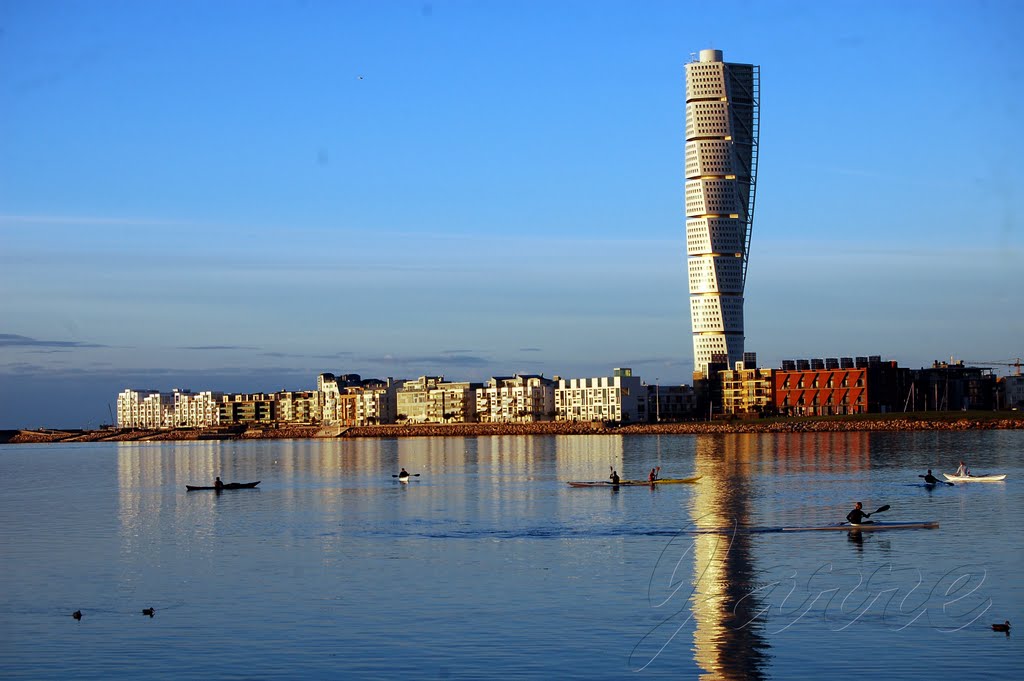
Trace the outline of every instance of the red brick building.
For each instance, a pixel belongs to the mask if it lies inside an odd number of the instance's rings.
[[[849,414],[867,413],[869,409],[868,392],[868,368],[852,368],[800,370],[777,370],[773,377],[775,406],[779,414],[794,416]]]

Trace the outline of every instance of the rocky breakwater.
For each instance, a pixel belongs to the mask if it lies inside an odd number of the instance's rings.
[[[753,433],[844,432],[863,431],[902,432],[944,430],[952,431],[1003,429],[1024,429],[1024,418],[954,418],[884,417],[880,416],[876,418],[844,418],[772,419],[752,421],[722,421],[661,424],[639,424],[623,426],[613,431],[623,433],[666,434]]]
[[[339,427],[324,427],[316,425],[240,426],[203,429],[147,430],[106,430],[92,431],[44,429],[36,430],[0,431],[0,443],[35,443],[113,441],[169,441],[221,439],[391,438],[410,437],[469,437],[534,435],[635,434],[692,434],[773,433],[875,431],[886,432],[942,430],[955,431],[1003,429],[1024,429],[1024,412],[976,412],[969,415],[953,412],[929,414],[742,420],[722,420],[694,422],[620,425],[597,422],[568,422],[415,424]]]
[[[556,434],[561,435],[601,433],[615,431],[614,427],[608,426],[598,422],[558,422],[507,423],[470,423],[361,426],[349,428],[342,437],[420,437],[537,435]]]
[[[909,417],[903,418],[879,416],[875,418],[778,419],[618,425],[592,422],[476,423],[396,425],[355,427],[348,429],[341,437],[418,437],[607,434],[699,434],[879,431],[888,432],[935,430],[957,431],[987,429],[1024,429],[1024,418],[921,418]]]

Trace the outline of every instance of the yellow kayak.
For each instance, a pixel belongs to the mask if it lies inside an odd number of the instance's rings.
[[[622,480],[616,485],[609,481],[569,481],[567,484],[574,487],[598,487],[621,486],[647,486],[665,484],[696,483],[702,476],[700,475],[686,478],[668,478],[658,479],[652,482],[647,480]]]

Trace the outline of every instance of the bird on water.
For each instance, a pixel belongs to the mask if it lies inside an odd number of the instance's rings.
[[[77,620],[81,620],[82,616],[82,612],[80,610],[76,610],[73,614],[72,612],[72,617]]]
[[[155,613],[155,609],[151,607],[149,608],[145,608],[142,610],[142,614],[148,616],[152,618],[153,617]]]
[[[1011,626],[1008,620],[1003,623],[1001,624],[992,624],[991,627],[994,631],[1005,632],[1009,635],[1010,628]]]

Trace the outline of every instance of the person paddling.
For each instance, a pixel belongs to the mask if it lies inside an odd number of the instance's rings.
[[[219,476],[217,476],[214,483],[214,488],[218,491],[223,489],[224,488],[224,484],[221,480]]]
[[[649,474],[648,481],[652,483],[656,482],[658,478],[658,468],[652,468]]]
[[[917,476],[924,479],[926,483],[931,484],[935,484],[941,482],[933,476],[931,469],[928,469],[927,474]]]
[[[961,460],[958,468],[955,474],[959,477],[970,477],[970,469],[966,466],[965,462]]]
[[[403,466],[398,476],[400,479],[403,478],[408,478],[410,475],[406,470]]]
[[[618,486],[620,482],[620,478],[617,472],[613,469],[609,477],[612,485]]]
[[[864,524],[864,519],[870,517],[871,513],[867,513],[862,510],[862,502],[856,502],[855,507],[846,517],[847,521],[855,525]]]

